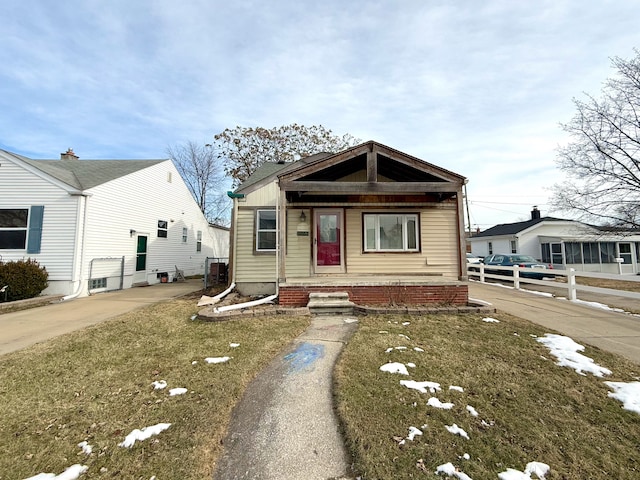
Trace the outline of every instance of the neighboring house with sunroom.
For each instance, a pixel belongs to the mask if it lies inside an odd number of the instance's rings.
[[[244,295],[278,294],[280,305],[300,306],[307,304],[309,292],[346,291],[353,302],[362,304],[417,303],[467,303],[466,269],[462,193],[466,179],[462,176],[376,142],[370,141],[335,154],[321,153],[290,163],[264,163],[230,195],[233,199],[230,258],[230,275],[238,290]]]
[[[589,225],[578,221],[549,217],[543,217],[535,206],[531,213],[531,219],[527,221],[497,225],[468,238],[472,254],[483,257],[492,254],[505,254],[514,253],[530,255],[542,262],[550,264],[557,269],[573,268],[578,271],[623,274],[640,274],[640,232],[623,231]]]
[[[74,296],[141,285],[172,281],[177,268],[187,276],[204,274],[206,257],[228,257],[228,228],[209,225],[171,160],[81,160],[70,149],[57,160],[35,160],[0,149],[0,260],[5,262],[31,258],[46,268],[49,275],[49,286],[44,293]]]

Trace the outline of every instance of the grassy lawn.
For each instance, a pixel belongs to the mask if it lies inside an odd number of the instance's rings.
[[[365,479],[391,479],[434,478],[437,466],[450,462],[474,480],[497,479],[498,474],[512,468],[523,471],[527,463],[537,461],[547,463],[552,469],[546,479],[640,479],[640,415],[623,409],[621,403],[607,396],[610,390],[603,381],[637,381],[640,368],[624,359],[590,347],[582,353],[614,372],[608,377],[581,376],[570,368],[558,366],[547,348],[535,340],[549,331],[525,321],[505,315],[495,316],[501,323],[485,323],[479,315],[439,316],[372,316],[361,318],[360,326],[343,353],[336,370],[336,394],[337,408],[356,467]],[[401,385],[399,380],[431,381],[441,384],[441,392],[421,393]],[[415,363],[408,376],[379,371],[388,362]],[[449,411],[426,405],[430,396],[455,405]],[[456,424],[468,433],[469,439],[450,433],[444,426]],[[412,426],[419,428],[424,434],[399,445]],[[385,351],[396,346],[407,346],[406,350]],[[470,414],[467,405],[479,412],[477,418]],[[449,386],[461,386],[465,391],[450,390]]]
[[[549,331],[508,315],[495,316],[501,323],[485,323],[480,315],[392,316],[361,316],[360,325],[340,359],[335,376],[337,408],[356,467],[365,479],[435,478],[436,466],[450,462],[475,480],[491,479],[511,467],[523,471],[527,462],[540,461],[552,466],[547,479],[640,479],[640,415],[624,410],[621,403],[607,396],[610,391],[603,381],[637,381],[640,368],[622,358],[588,347],[584,353],[614,373],[606,378],[580,375],[568,368],[558,366],[546,347],[535,340]],[[306,328],[309,319],[289,316],[258,317],[218,323],[205,323],[189,320],[197,309],[193,299],[180,299],[133,312],[108,322],[0,358],[0,480],[24,479],[42,472],[60,473],[75,463],[89,467],[81,478],[174,479],[210,479],[232,409],[248,383],[286,344]],[[132,430],[169,422],[170,428],[128,449],[118,446]],[[430,395],[400,385],[400,380],[440,382],[442,390]],[[382,372],[379,366],[390,362],[415,363],[408,376]],[[426,405],[430,396],[455,404],[449,411]],[[469,440],[450,433],[444,428],[456,424],[469,434]],[[399,444],[413,426],[421,429],[424,434]],[[205,357],[233,357],[227,363],[209,364]],[[170,388],[187,387],[185,395],[169,396]],[[84,454],[78,444],[85,441],[94,448],[90,455]],[[152,381],[166,380],[167,389],[154,390]],[[468,413],[467,404],[479,412],[477,418]],[[449,390],[449,386],[459,386],[465,391]],[[386,349],[405,345],[406,350]]]
[[[197,310],[195,299],[182,299],[139,310],[116,319],[0,358],[0,480],[24,479],[42,472],[59,474],[75,463],[90,467],[81,478],[103,478],[148,479],[155,475],[159,479],[201,479],[210,478],[231,411],[249,381],[291,340],[306,328],[309,319],[293,317],[259,317],[219,323],[206,323],[189,320]],[[160,423],[172,423],[167,430],[128,449],[118,446],[131,431]],[[206,357],[232,356],[229,362],[216,364],[205,363]],[[169,389],[183,386],[189,390],[185,395],[169,396]],[[77,445],[85,440],[94,449],[90,455],[85,455]],[[155,390],[151,382],[164,380],[169,384],[164,390]],[[239,343],[240,347],[232,348],[229,343]]]

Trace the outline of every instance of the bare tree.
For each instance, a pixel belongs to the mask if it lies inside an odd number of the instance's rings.
[[[557,162],[559,167],[567,176],[568,180],[561,184],[554,185],[552,202],[556,205],[555,209],[571,213],[584,222],[616,227],[631,228],[640,228],[640,51],[635,49],[635,57],[628,60],[617,57],[612,58],[612,65],[617,71],[617,75],[605,81],[600,99],[587,94],[584,100],[573,99],[577,111],[570,123],[560,125],[571,137],[570,143],[560,148]]]
[[[220,156],[214,147],[210,145],[202,145],[192,141],[188,141],[184,144],[168,147],[167,152],[178,170],[206,218],[212,223],[222,225],[228,224],[229,218],[230,202],[224,191],[228,181],[224,173]]]
[[[361,142],[348,134],[340,136],[333,134],[331,130],[325,129],[322,125],[309,127],[293,124],[284,126],[267,129],[259,127],[254,128],[238,126],[232,129],[227,128],[222,132],[214,136],[214,145],[225,160],[225,171],[233,180],[233,186],[237,186],[244,181],[265,161],[280,161],[291,162],[321,152],[335,153]]]

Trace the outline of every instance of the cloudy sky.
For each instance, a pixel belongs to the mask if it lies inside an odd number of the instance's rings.
[[[458,0],[351,1],[163,0],[4,0],[0,5],[0,112],[0,148],[35,158],[56,158],[70,146],[83,159],[167,158],[166,147],[188,141],[208,143],[217,132],[239,125],[269,128],[287,124],[322,125],[338,134],[348,133],[363,140],[374,140],[467,176],[472,228],[527,219],[532,205],[538,205],[544,214],[552,213],[547,189],[562,178],[554,163],[556,146],[567,140],[558,123],[569,121],[575,111],[571,100],[587,92],[598,95],[605,79],[613,75],[610,57],[634,57],[633,47],[640,47],[640,1],[568,0]]]

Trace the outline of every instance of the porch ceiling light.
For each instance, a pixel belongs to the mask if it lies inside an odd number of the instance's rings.
[[[299,220],[301,223],[305,223],[306,221],[306,216],[304,212],[304,210],[302,210],[300,215]]]

